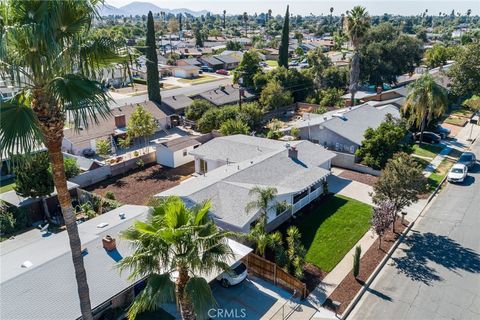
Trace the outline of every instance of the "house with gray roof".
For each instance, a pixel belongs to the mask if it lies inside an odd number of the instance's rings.
[[[321,146],[307,141],[293,141],[289,143],[245,135],[235,135],[212,139],[189,153],[195,157],[195,168],[198,176],[157,195],[157,197],[165,197],[178,194],[188,205],[194,205],[210,199],[212,205],[210,213],[217,225],[225,229],[247,233],[259,217],[258,210],[246,211],[246,205],[255,198],[249,191],[258,186],[262,188],[271,187],[276,188],[278,194],[268,210],[267,225],[267,230],[273,230],[302,208],[319,197],[323,192],[323,184],[330,173],[331,161],[336,155]]]
[[[80,305],[67,232],[61,232],[43,235],[39,229],[37,234],[31,233],[28,238],[8,239],[0,243],[0,255],[2,263],[0,274],[1,297],[0,302],[0,319],[30,320],[35,319],[63,320],[68,319],[81,319]],[[120,238],[120,233],[130,227],[137,220],[146,220],[150,207],[131,205],[125,205],[77,225],[82,244],[84,264],[88,279],[90,298],[94,319],[103,319],[102,315],[110,309],[127,308],[144,286],[144,278],[128,279],[129,271],[120,273],[116,266],[119,261],[133,253],[134,248],[127,240]],[[230,239],[226,239],[233,253],[226,263],[232,265],[248,254],[252,249]],[[104,249],[102,240],[108,235],[115,239],[116,247],[110,251]],[[200,275],[210,282],[218,276],[218,271]]]
[[[321,145],[328,149],[350,154],[354,154],[363,141],[365,131],[369,128],[377,128],[385,119],[388,114],[398,119],[400,118],[400,113],[398,108],[392,104],[376,107],[367,104],[335,110],[320,115],[314,114],[305,114],[302,120],[293,123],[287,128],[281,130],[286,132],[295,127],[299,129],[299,137]]]
[[[194,96],[194,98],[199,98],[204,99],[210,102],[216,106],[221,106],[229,104],[237,104],[240,99],[240,94],[243,101],[249,101],[255,99],[256,95],[253,91],[245,89],[241,91],[237,85],[232,85],[219,86],[219,88],[206,91]]]
[[[205,66],[207,66],[213,69],[214,70],[218,70],[223,68],[223,62],[219,60],[214,57],[210,56],[203,56],[197,59]]]
[[[193,100],[189,97],[183,94],[179,94],[181,95],[176,95],[169,97],[162,97],[162,105],[166,107],[170,110],[172,111],[172,113],[180,115],[184,113],[185,109],[193,103]]]
[[[230,70],[232,70],[239,66],[240,60],[240,59],[236,57],[236,56],[232,54],[233,55],[217,55],[213,57],[219,60],[223,63],[223,69]]]

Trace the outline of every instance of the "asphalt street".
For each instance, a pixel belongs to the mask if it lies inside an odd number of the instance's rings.
[[[470,171],[467,179],[463,185],[448,184],[416,223],[406,239],[399,247],[350,315],[347,319],[413,319],[417,320],[428,319],[480,319],[480,162]],[[478,140],[472,149],[480,159],[480,140]]]

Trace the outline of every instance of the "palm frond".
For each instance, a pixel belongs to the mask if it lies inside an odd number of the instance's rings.
[[[4,155],[11,153],[29,153],[42,146],[43,140],[43,135],[39,126],[38,120],[30,106],[31,102],[27,92],[22,91],[13,98],[7,101],[0,102],[0,148]]]
[[[81,75],[75,74],[68,74],[61,77],[57,77],[48,84],[48,89],[59,105],[64,107],[64,109],[72,119],[76,130],[82,126],[88,127],[91,120],[97,124],[100,116],[102,118],[107,118],[111,113],[109,106],[111,99],[109,95],[104,89],[99,82],[91,80]]]
[[[193,277],[188,280],[185,289],[185,293],[187,298],[191,303],[197,319],[201,320],[208,319],[208,310],[215,306],[217,304],[213,296],[210,286],[204,278],[197,277]]]
[[[159,308],[162,304],[174,302],[175,300],[175,284],[171,281],[168,273],[164,274],[152,274],[148,277],[146,286],[142,292],[138,295],[128,311],[128,315],[129,319],[135,319],[138,314],[145,311],[155,310]]]

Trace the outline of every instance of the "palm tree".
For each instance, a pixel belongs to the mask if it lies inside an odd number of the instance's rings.
[[[95,8],[97,1],[82,0],[46,1],[31,1],[12,0],[3,2],[0,12],[2,33],[0,43],[0,73],[15,76],[14,83],[21,88],[20,92],[10,100],[2,102],[0,108],[0,149],[9,152],[24,152],[28,154],[38,145],[44,144],[48,151],[53,177],[68,235],[77,284],[81,311],[83,319],[92,319],[89,291],[75,215],[67,185],[61,149],[66,118],[72,121],[75,127],[88,126],[90,119],[97,120],[110,114],[109,97],[100,82],[89,79],[94,76],[99,67],[108,67],[113,63],[124,62],[127,68],[128,54],[120,51],[117,43],[109,38],[88,38],[93,18],[98,16]]]
[[[226,10],[223,10],[223,29],[227,28],[226,27]]]
[[[330,7],[330,18],[331,16],[330,21],[332,21],[334,8],[332,7]]]
[[[350,84],[349,88],[351,95],[351,106],[354,106],[354,100],[355,94],[358,88],[360,68],[359,47],[370,26],[370,18],[365,8],[360,6],[355,6],[351,11],[347,11],[347,15],[344,21],[344,27],[346,32],[349,37],[354,48],[353,56],[351,61],[350,78]]]
[[[436,83],[433,77],[430,74],[426,73],[425,74],[409,86],[409,91],[403,110],[405,114],[410,114],[410,118],[414,123],[420,127],[420,146],[422,143],[423,133],[426,125],[432,118],[440,116],[445,112],[447,105],[447,96],[444,89]]]
[[[135,319],[136,315],[144,311],[155,309],[164,303],[176,301],[183,319],[205,319],[208,311],[215,303],[210,287],[201,274],[208,274],[212,272],[229,270],[228,260],[232,258],[233,254],[227,242],[227,237],[232,233],[219,230],[208,215],[211,203],[207,202],[202,205],[188,209],[179,197],[171,197],[154,201],[152,209],[145,222],[136,221],[132,227],[122,233],[122,237],[131,242],[135,249],[133,254],[125,258],[118,264],[121,271],[130,270],[129,278],[135,280],[146,278],[147,283],[145,288],[136,298],[128,312],[129,319]]]
[[[260,213],[260,217],[259,218],[258,223],[263,231],[265,231],[267,222],[267,216],[270,202],[275,199],[277,193],[277,189],[273,187],[269,187],[263,188],[256,186],[249,191],[249,196],[256,196],[256,199],[248,203],[246,207],[246,211],[249,212],[255,209],[258,209]]]

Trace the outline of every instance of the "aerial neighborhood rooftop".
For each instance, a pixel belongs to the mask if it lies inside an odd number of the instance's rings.
[[[2,37],[0,57],[0,320],[240,319],[384,320],[477,319],[480,308],[480,252],[478,206],[480,189],[480,10],[474,1],[438,2],[419,1],[331,3],[320,1],[221,3],[200,0],[183,8],[153,0],[147,2],[54,0],[38,1],[11,0],[1,4]]]

